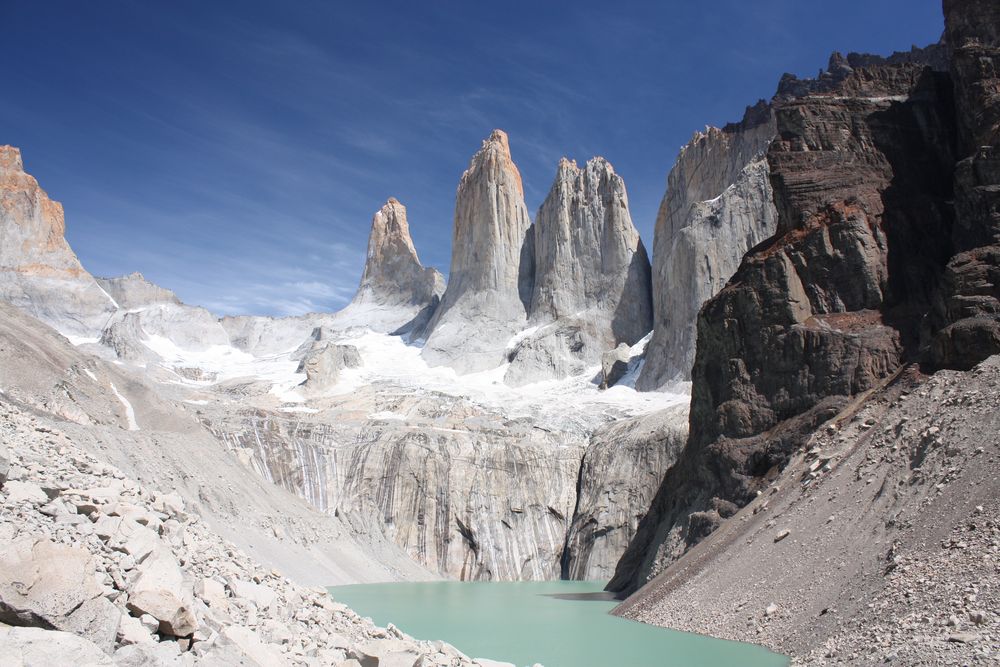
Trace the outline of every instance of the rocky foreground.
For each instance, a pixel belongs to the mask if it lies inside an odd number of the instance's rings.
[[[780,474],[774,474],[755,499],[621,606],[616,613],[644,622],[762,644],[796,658],[796,665],[982,665],[1000,662],[1000,440],[999,356],[994,356],[970,372],[942,371],[927,378],[911,367],[826,422]]]
[[[299,587],[274,569],[266,569],[215,533],[177,495],[144,486],[74,445],[70,437],[6,402],[0,402],[0,545],[0,665],[148,666],[231,665],[311,665],[419,667],[505,664],[484,660],[473,661],[445,642],[416,641],[393,627],[382,629],[330,598],[325,589]]]

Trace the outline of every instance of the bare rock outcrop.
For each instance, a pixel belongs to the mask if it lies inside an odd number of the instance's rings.
[[[305,373],[307,377],[303,384],[308,391],[320,391],[334,385],[339,379],[341,371],[346,368],[356,368],[363,365],[362,359],[357,348],[353,345],[335,344],[327,342],[317,345],[307,353],[297,368],[297,372]]]
[[[877,386],[919,353],[919,331],[950,249],[954,128],[950,77],[913,57],[904,62],[852,57],[831,60],[833,73],[813,83],[784,78],[774,102],[778,136],[767,152],[778,217],[777,234],[748,254],[728,285],[705,305],[699,315],[697,353],[692,375],[691,433],[684,453],[665,477],[653,504],[609,586],[616,590],[632,590],[718,527],[730,507],[746,505],[812,432],[853,397]]]
[[[697,133],[681,151],[668,177],[667,190],[658,212],[654,234],[653,273],[654,326],[637,389],[655,390],[672,381],[688,381],[694,360],[697,315],[702,305],[722,288],[737,269],[744,254],[774,233],[777,219],[766,156],[767,149],[776,134],[775,119],[770,105],[762,101],[748,109],[742,121]]]
[[[677,460],[687,438],[687,406],[680,405],[647,415],[620,420],[599,429],[592,435],[580,468],[576,506],[562,558],[562,577],[577,580],[608,580],[614,572],[614,562],[630,543],[663,475]]]
[[[96,278],[97,283],[115,300],[119,307],[127,309],[135,309],[154,304],[162,303],[181,304],[180,300],[172,291],[159,286],[147,280],[141,273],[135,272],[125,276],[110,278]]]
[[[531,301],[533,269],[533,242],[529,230],[531,223],[525,204],[521,176],[512,160],[507,134],[496,129],[473,157],[458,186],[452,245],[452,256],[447,289],[437,310],[428,325],[423,357],[432,365],[448,365],[463,373],[498,367],[505,359],[507,344],[514,333],[523,328]]]
[[[62,205],[50,199],[35,178],[25,172],[20,152],[15,146],[0,146],[0,298],[11,303],[45,321],[66,334],[84,337],[96,337],[109,316],[117,309],[117,305],[85,270],[65,240],[65,223]]]
[[[564,158],[560,161],[554,183],[540,208],[532,229],[534,242],[534,276],[528,323],[538,328],[520,340],[509,356],[510,365],[505,380],[514,385],[578,373],[580,369],[600,364],[602,353],[622,343],[632,345],[650,331],[652,320],[649,262],[638,233],[631,221],[624,181],[604,158],[594,157],[582,168]]]
[[[955,224],[952,238],[957,254],[949,260],[931,319],[935,332],[931,341],[930,360],[935,367],[968,369],[986,357],[1000,352],[1000,7],[995,3],[978,0],[949,0],[944,3],[947,29],[946,38],[952,50],[951,72],[955,90],[960,158],[955,171]]]
[[[445,289],[444,278],[436,269],[422,266],[410,236],[405,207],[395,198],[391,198],[373,217],[365,265],[359,288],[347,310],[362,310],[370,314],[376,327],[389,317],[395,317],[392,322],[377,328],[394,329],[408,331],[421,329],[433,314]]]

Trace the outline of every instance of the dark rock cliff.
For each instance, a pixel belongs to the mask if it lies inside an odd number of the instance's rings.
[[[778,220],[776,235],[750,251],[729,283],[699,314],[688,443],[677,464],[668,473],[608,588],[631,592],[703,538],[768,483],[815,428],[855,397],[889,379],[904,363],[921,361],[937,367],[966,368],[1000,349],[1000,156],[997,147],[1000,7],[984,0],[945,1],[946,44],[889,57],[833,55],[828,72],[805,82],[786,74],[773,101],[778,133],[767,154]]]
[[[1000,148],[1000,4],[982,0],[947,0],[944,4],[947,39],[952,48],[951,73],[955,86],[959,147],[954,179],[955,199],[955,222],[952,239],[957,254],[949,260],[930,320],[930,327],[934,331],[929,356],[932,366],[968,369],[988,356],[1000,352]]]

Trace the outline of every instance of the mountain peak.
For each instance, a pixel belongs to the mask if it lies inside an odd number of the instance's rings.
[[[20,149],[10,145],[0,145],[0,172],[11,172],[11,171],[23,173],[24,169]]]
[[[443,288],[443,277],[435,270],[421,265],[410,235],[405,206],[392,196],[373,216],[364,271],[358,291],[352,303],[372,303],[384,305],[428,305]]]
[[[483,148],[487,148],[491,145],[495,145],[509,158],[511,154],[510,151],[508,134],[504,131],[499,129],[494,129],[488,139],[484,141]]]

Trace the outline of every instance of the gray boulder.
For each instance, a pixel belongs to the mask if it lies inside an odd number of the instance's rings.
[[[605,351],[602,356],[602,379],[600,388],[605,389],[614,385],[627,373],[630,359],[630,347],[626,344],[622,343],[616,349]]]
[[[93,667],[113,667],[116,663],[95,644],[87,639],[67,632],[48,630],[32,627],[9,627],[0,625],[0,663],[7,667],[45,667],[54,666]]]
[[[95,580],[96,566],[90,554],[84,550],[29,536],[20,538],[0,547],[0,622],[12,625],[29,626],[69,631],[83,636],[109,651],[113,647],[122,613],[103,597],[103,591]]]
[[[339,379],[341,370],[348,368],[355,368],[363,366],[363,361],[358,350],[355,346],[329,343],[322,343],[306,354],[297,368],[297,372],[306,374],[306,379],[302,385],[307,389],[313,391],[322,390],[333,386]]]
[[[159,621],[159,632],[175,636],[186,636],[197,630],[198,624],[193,611],[194,604],[192,591],[175,559],[169,552],[155,551],[138,566],[139,575],[129,588],[128,609],[136,615],[149,614]]]

